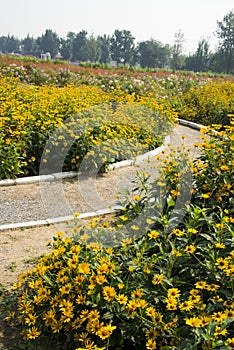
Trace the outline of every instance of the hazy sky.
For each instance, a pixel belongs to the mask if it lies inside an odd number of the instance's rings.
[[[184,48],[187,53],[195,51],[199,40],[203,37],[210,38],[211,49],[214,49],[218,39],[213,34],[217,28],[217,20],[221,21],[225,15],[234,9],[234,0],[113,0],[11,0],[1,0],[0,19],[0,36],[4,35],[11,34],[21,39],[30,34],[30,36],[37,37],[44,33],[46,29],[51,29],[57,32],[60,37],[65,37],[69,31],[77,33],[82,29],[86,30],[89,34],[93,33],[96,36],[100,34],[107,34],[112,35],[115,29],[126,29],[131,31],[137,42],[152,38],[160,41],[164,44],[173,44],[174,40],[174,34],[180,30],[184,33],[185,39],[185,44]]]

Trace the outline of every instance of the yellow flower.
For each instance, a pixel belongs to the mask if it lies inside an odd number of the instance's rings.
[[[152,280],[152,283],[155,285],[162,283],[164,276],[163,274],[158,274],[154,275],[154,276]]]
[[[214,284],[207,285],[207,290],[210,291],[215,291],[219,289],[221,287],[219,285],[212,283]]]
[[[134,201],[138,201],[142,198],[138,195],[136,195],[132,197],[132,200]]]
[[[140,229],[139,226],[135,225],[132,225],[131,228],[132,230],[136,231]]]
[[[178,251],[174,249],[173,251],[172,249],[172,254],[176,256],[177,257],[179,257],[183,255]]]
[[[76,302],[79,306],[80,303],[81,305],[84,304],[85,300],[86,300],[86,296],[85,295],[83,296],[84,295],[79,295],[76,300]]]
[[[117,300],[119,304],[123,305],[127,303],[128,299],[128,297],[123,294],[119,294],[116,296],[116,300]]]
[[[35,325],[37,317],[35,314],[33,314],[29,313],[25,319],[25,323],[30,326],[31,326]]]
[[[225,343],[225,345],[231,348],[232,349],[234,349],[234,338],[228,338]]]
[[[156,341],[151,339],[148,339],[146,343],[146,349],[148,350],[152,350],[156,349]]]
[[[39,337],[41,333],[41,331],[40,331],[35,327],[33,327],[27,331],[26,335],[26,339],[35,339]]]
[[[132,298],[137,299],[137,298],[141,298],[142,295],[143,297],[144,293],[141,289],[137,289],[131,293]]]
[[[69,284],[65,284],[67,285],[61,287],[60,289],[59,287],[59,290],[61,294],[69,294],[71,290],[72,286],[70,283]]]
[[[223,328],[225,329],[221,329],[220,327],[216,326],[214,336],[216,338],[220,336],[220,335],[223,336],[227,334],[227,329]]]
[[[196,283],[195,282],[195,287],[198,289],[206,289],[207,287],[207,283],[204,281],[200,281]]]
[[[178,303],[176,298],[174,297],[169,297],[165,299],[165,300],[167,304],[167,307],[166,305],[167,310],[177,310],[177,305]]]
[[[219,243],[219,242],[215,244],[216,248],[220,249],[224,249],[225,248],[225,244],[221,243]]]
[[[179,229],[173,229],[173,231],[172,231],[175,235],[179,237],[184,235],[184,232]]]
[[[80,274],[81,273],[85,275],[88,275],[90,272],[90,264],[85,262],[82,262],[84,263],[80,263],[78,266],[78,270]]]
[[[219,269],[227,269],[229,264],[228,265],[228,261],[222,258],[218,258],[216,261],[216,263],[215,263]]]
[[[229,169],[229,167],[225,165],[223,165],[219,168],[223,171],[225,171]]]
[[[43,321],[44,319],[46,325],[49,326],[51,326],[56,320],[56,314],[55,310],[54,310],[51,309],[46,312],[43,318]]]
[[[103,289],[102,294],[103,292],[104,298],[106,301],[110,301],[114,300],[115,296],[116,296],[116,292],[114,288],[115,287],[109,286],[105,286]]]
[[[190,301],[185,301],[179,305],[179,308],[182,310],[187,311],[191,311],[189,310],[193,309],[194,306],[192,302]]]
[[[146,310],[146,315],[152,318],[155,316],[156,312],[156,310],[152,307],[148,307]]]
[[[121,220],[124,221],[128,221],[129,220],[128,217],[124,216],[120,216]]]
[[[105,326],[104,326],[99,329],[96,333],[96,335],[100,337],[103,341],[104,340],[110,337],[114,329],[115,331],[116,327],[117,326],[113,326],[110,324]]]
[[[124,239],[122,242],[121,240],[121,244],[123,247],[127,247],[126,246],[131,244],[132,243],[132,239],[131,238],[128,238]]]
[[[226,318],[234,318],[234,310],[225,310],[225,314]]]
[[[195,252],[196,248],[194,245],[188,245],[190,246],[186,246],[185,249],[186,254],[193,254]]]
[[[100,285],[101,285],[106,281],[106,277],[103,275],[97,275],[96,278],[96,283]]]
[[[149,240],[153,239],[157,239],[159,237],[160,233],[158,231],[152,230],[152,231],[148,233],[148,237],[151,239]]]
[[[158,331],[157,331],[154,329],[149,329],[145,332],[146,338],[150,339],[154,339],[159,335]]]
[[[209,192],[210,193],[206,193],[202,194],[202,198],[206,199],[210,198],[211,193]]]
[[[168,290],[167,294],[168,298],[178,298],[180,295],[181,294],[178,288],[172,288]]]
[[[147,218],[146,221],[146,223],[150,225],[154,223],[154,220],[153,220],[149,218]]]
[[[147,307],[146,306],[149,304],[145,301],[147,300],[142,299],[138,299],[137,301],[138,305],[138,307],[143,309]]]
[[[225,313],[221,312],[217,312],[212,315],[212,319],[219,323],[220,322],[221,322],[226,319],[226,317]]]
[[[201,327],[202,324],[201,319],[197,318],[198,317],[194,317],[192,318],[186,319],[186,324],[194,328],[198,328]]]
[[[188,232],[194,234],[195,234],[199,231],[193,228],[188,228]]]

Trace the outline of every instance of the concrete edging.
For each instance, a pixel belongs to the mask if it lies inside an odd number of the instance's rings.
[[[48,175],[43,175],[21,178],[0,180],[0,186],[7,186],[25,184],[30,184],[42,181],[52,181],[60,179],[73,178],[79,175],[79,172],[74,172],[69,172],[59,173],[55,173]],[[74,216],[69,216],[55,218],[51,218],[43,220],[33,221],[18,223],[0,225],[0,231],[10,229],[25,228],[48,225],[53,224],[65,222],[69,221],[74,220]],[[165,149],[169,142],[169,137],[167,136],[164,141],[163,145],[155,149],[137,157],[135,160],[126,160],[112,164],[108,168],[108,170],[112,170],[123,167],[128,166],[136,165],[143,160],[148,159],[157,155]],[[78,218],[80,219],[114,213],[122,207],[114,207],[109,209],[103,209],[95,212],[85,213],[80,214]],[[203,128],[205,128],[203,125],[181,119],[177,119],[180,124],[186,126],[199,131]]]
[[[71,216],[67,216],[55,218],[45,219],[46,220],[31,221],[19,223],[15,223],[9,224],[0,225],[0,231],[11,229],[27,228],[32,227],[42,226],[54,224],[58,223],[62,223],[72,221],[74,221],[75,217],[74,215],[69,215]],[[107,209],[103,209],[93,212],[82,213],[76,218],[78,219],[82,219],[105,215],[114,213],[122,208],[122,207],[118,206]]]

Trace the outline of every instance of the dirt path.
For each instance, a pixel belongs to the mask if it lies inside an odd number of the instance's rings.
[[[133,182],[136,178],[136,171],[151,171],[153,167],[157,173],[157,161],[154,157],[153,163],[143,162],[137,166],[132,166],[116,169],[96,178],[87,178],[80,181],[76,179],[72,179],[56,182],[38,183],[27,185],[20,185],[0,187],[0,225],[8,223],[14,223],[70,215],[77,211],[81,213],[94,211],[112,206],[116,203],[117,197],[121,190],[134,186]],[[24,229],[4,230],[0,232],[0,284],[8,287],[11,283],[15,282],[19,273],[28,269],[36,262],[39,255],[48,251],[47,243],[55,234],[58,230],[62,230],[66,228],[65,224],[42,226]],[[170,142],[173,147],[179,147],[182,143],[186,146],[192,148],[191,157],[197,156],[192,144],[200,142],[200,133],[195,130],[179,125],[174,130],[171,135]]]

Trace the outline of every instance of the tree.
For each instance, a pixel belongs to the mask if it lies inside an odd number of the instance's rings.
[[[137,48],[138,56],[138,60],[141,66],[141,67],[146,68],[144,67],[152,68],[156,67],[160,68],[164,68],[169,62],[170,56],[170,49],[169,45],[165,45],[165,46],[159,41],[158,41],[152,39],[145,41],[139,43]]]
[[[122,64],[126,64],[127,63],[132,64],[134,57],[134,38],[129,30],[115,30],[115,31],[110,40],[110,46],[111,58],[119,64],[122,63]]]
[[[100,56],[100,63],[108,63],[110,60],[110,37],[105,34],[102,36],[98,36],[97,39],[97,44],[99,48],[101,53]]]
[[[29,36],[29,33],[26,38],[25,38],[21,41],[22,45],[22,53],[28,55],[32,54],[32,55],[36,54],[34,55],[38,54],[38,46],[36,41],[37,40],[32,37]]]
[[[218,28],[216,32],[216,34],[220,40],[219,45],[219,50],[222,56],[225,63],[226,73],[230,73],[234,71],[234,12],[232,11],[225,16],[224,15],[223,21],[217,21]]]
[[[71,60],[72,56],[72,42],[68,35],[66,39],[60,38],[60,50],[59,50],[61,55],[64,60]]]
[[[50,52],[48,53],[50,53],[52,58],[53,58],[58,54],[59,50],[60,40],[56,32],[54,32],[50,29],[47,29],[44,34],[40,37],[37,38],[37,43],[42,53]]]
[[[8,33],[8,36],[4,36],[0,37],[0,51],[2,51],[4,53],[11,53],[15,51],[18,51],[20,47],[20,43],[19,39],[18,39],[11,35],[11,37]]]
[[[87,59],[87,57],[85,55],[85,46],[87,42],[87,31],[83,30],[76,34],[75,34],[71,32],[68,34],[71,39],[72,45],[72,61],[86,61]]]
[[[184,63],[183,49],[184,41],[184,34],[183,34],[180,29],[179,31],[175,33],[174,38],[175,38],[173,47],[172,48],[172,69],[174,70],[181,69]]]
[[[210,62],[211,58],[211,54],[209,50],[209,43],[207,39],[203,38],[199,41],[197,49],[194,55],[190,56],[186,58],[186,63],[185,65],[186,69],[191,70],[197,72],[204,72],[209,70]]]
[[[85,59],[85,61],[95,62],[99,62],[101,55],[101,50],[96,39],[92,33],[85,43],[83,48],[83,52]]]
[[[1,36],[0,39],[0,52],[2,53],[6,53],[6,47],[7,37],[5,36]]]

